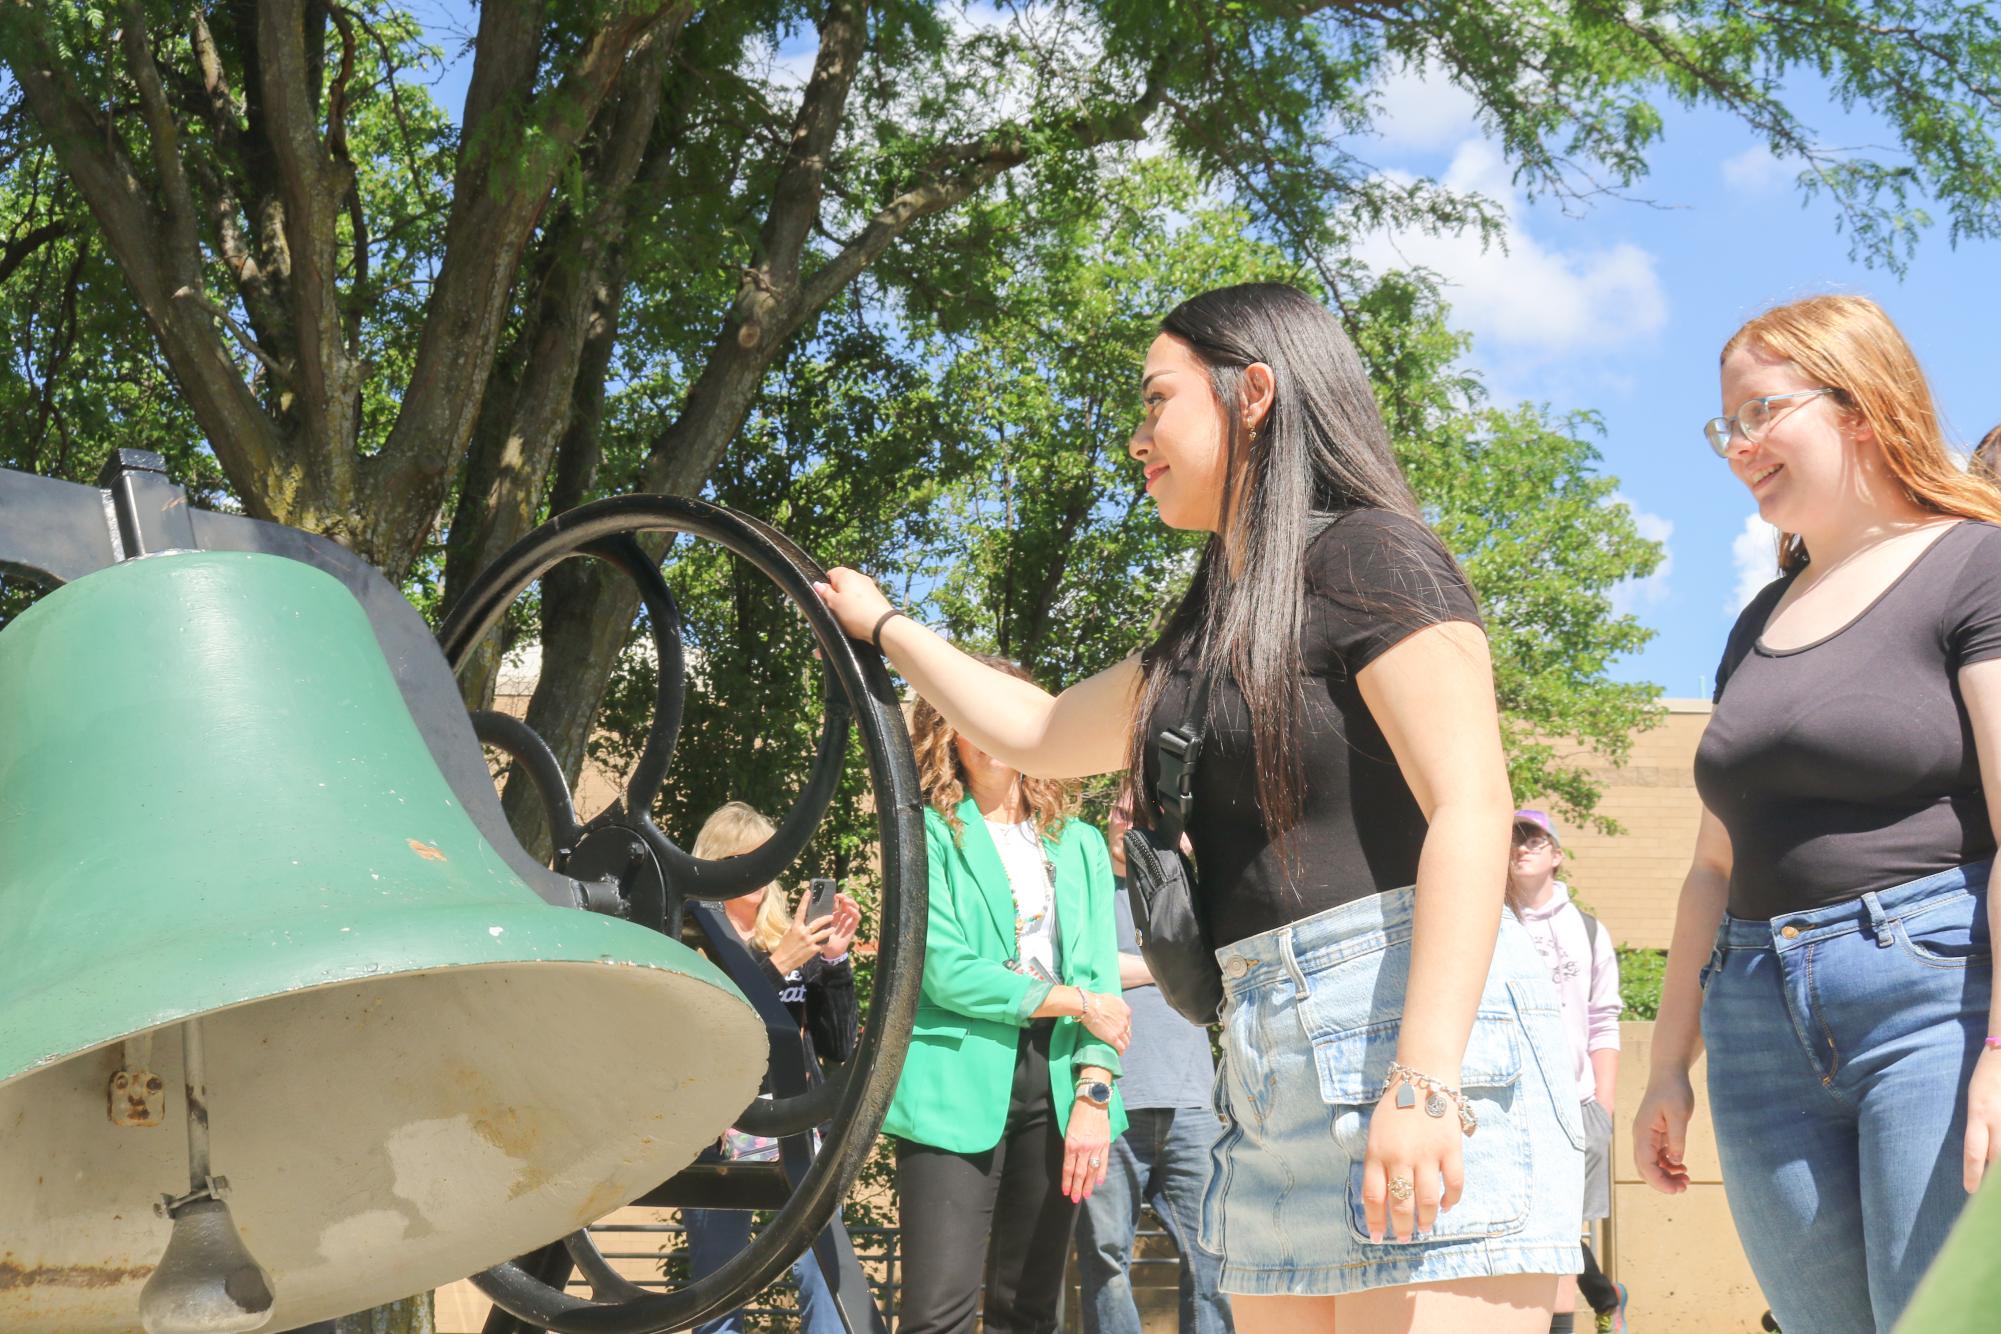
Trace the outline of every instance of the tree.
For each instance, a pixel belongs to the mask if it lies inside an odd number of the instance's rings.
[[[0,2],[0,55],[13,75],[0,115],[17,153],[5,171],[8,255],[85,236],[116,266],[192,421],[245,510],[337,535],[398,578],[429,578],[444,515],[443,599],[544,512],[611,487],[699,492],[788,347],[865,274],[883,302],[983,303],[958,285],[996,237],[978,202],[1003,178],[1028,177],[1045,198],[1028,222],[1053,229],[1141,139],[1162,142],[1241,202],[1251,231],[1281,245],[1345,301],[1329,248],[1356,225],[1387,221],[1461,227],[1492,222],[1483,203],[1381,177],[1355,149],[1385,72],[1423,63],[1470,90],[1531,189],[1575,192],[1639,179],[1664,96],[1730,108],[1804,166],[1803,188],[1830,191],[1862,252],[1894,264],[1928,219],[1909,200],[1922,190],[1944,202],[1954,237],[1993,234],[2001,157],[1986,129],[2001,46],[1992,14],[1935,0],[1881,7],[1831,0],[1765,11],[1709,0],[1422,7],[1369,4],[1065,2],[1009,6],[993,16],[926,2],[610,0],[558,5],[492,0],[481,6],[462,133],[453,132],[416,79],[427,57],[410,13],[386,0],[88,4]],[[549,670],[529,716],[574,768],[634,610],[632,597],[579,566],[551,577],[539,608]],[[1827,151],[1780,97],[1781,79],[1804,64],[1889,121],[1903,160]],[[603,424],[607,396],[636,381],[654,390],[616,468]],[[770,53],[809,27],[816,49],[802,87],[774,75]],[[66,387],[74,357],[37,377]]]

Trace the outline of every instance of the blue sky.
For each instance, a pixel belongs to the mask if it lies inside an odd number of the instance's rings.
[[[1449,86],[1405,78],[1387,89],[1384,140],[1370,155],[1385,168],[1470,186],[1510,206],[1510,252],[1482,251],[1471,239],[1378,238],[1366,250],[1370,260],[1419,262],[1448,279],[1457,322],[1476,336],[1472,359],[1499,398],[1543,400],[1560,409],[1593,408],[1604,416],[1603,462],[1651,536],[1665,539],[1670,559],[1653,579],[1622,591],[1622,602],[1660,633],[1644,651],[1614,668],[1620,679],[1654,681],[1671,697],[1707,696],[1724,637],[1743,599],[1772,575],[1771,550],[1748,495],[1699,437],[1701,420],[1719,413],[1716,362],[1719,346],[1743,320],[1772,304],[1821,291],[1855,292],[1875,297],[1900,325],[1931,377],[1954,443],[1968,447],[2001,418],[1994,317],[2001,294],[2001,244],[1948,245],[1943,225],[1926,234],[1904,278],[1851,261],[1832,207],[1819,201],[1803,206],[1793,169],[1777,161],[1743,125],[1719,113],[1668,111],[1665,139],[1650,156],[1654,171],[1634,192],[1650,203],[1601,200],[1587,208],[1521,200],[1495,147],[1477,132],[1471,103]],[[1810,86],[1795,101],[1831,143],[1887,143],[1891,136],[1832,107]]]
[[[1716,351],[1743,320],[1774,303],[1821,291],[1857,292],[1877,298],[1900,325],[1932,377],[1954,443],[1967,447],[2001,419],[2001,387],[1993,329],[2001,292],[2001,243],[1949,245],[1943,226],[1926,233],[1904,277],[1856,263],[1826,201],[1804,203],[1794,176],[1743,124],[1721,113],[1666,108],[1666,132],[1649,157],[1653,170],[1628,200],[1606,197],[1588,205],[1521,198],[1497,146],[1482,135],[1472,101],[1449,84],[1406,75],[1385,87],[1381,138],[1361,152],[1385,170],[1478,190],[1509,210],[1507,247],[1483,250],[1473,238],[1376,237],[1363,252],[1376,265],[1420,264],[1444,277],[1459,326],[1475,335],[1470,359],[1499,401],[1534,399],[1561,411],[1588,407],[1603,416],[1602,471],[1614,477],[1647,535],[1666,542],[1667,559],[1654,577],[1621,590],[1619,602],[1659,633],[1645,649],[1612,668],[1619,679],[1654,682],[1672,697],[1706,697],[1725,635],[1739,607],[1772,573],[1772,549],[1748,496],[1700,437],[1700,423],[1719,412]],[[1802,85],[1792,102],[1827,144],[1891,143],[1881,127],[1831,105],[1817,86]],[[417,0],[412,7],[452,58],[478,19],[463,0]],[[810,34],[802,32],[780,47],[780,77],[802,82],[811,62]],[[470,60],[457,59],[435,90],[454,118],[460,110]],[[967,22],[994,22],[997,16],[976,2]]]

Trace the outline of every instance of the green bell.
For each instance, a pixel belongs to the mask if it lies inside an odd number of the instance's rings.
[[[752,1101],[767,1061],[756,1013],[716,968],[672,939],[608,916],[547,906],[482,837],[433,763],[361,608],[336,580],[300,562],[264,554],[181,552],[124,561],[55,590],[0,632],[0,1330],[138,1329],[141,1294],[174,1237],[176,1261],[148,1295],[152,1329],[294,1327],[421,1291],[546,1244],[672,1176]],[[206,1116],[187,1117],[187,1088],[206,1082]]]

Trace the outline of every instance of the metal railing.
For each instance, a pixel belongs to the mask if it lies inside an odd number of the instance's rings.
[[[587,1228],[607,1260],[626,1272],[631,1262],[648,1262],[655,1268],[652,1277],[631,1277],[638,1286],[662,1291],[688,1282],[685,1254],[686,1227],[679,1223],[605,1223]],[[894,1326],[900,1258],[900,1230],[892,1227],[847,1226],[846,1231],[885,1323]],[[788,1268],[782,1277],[741,1308],[746,1329],[797,1330],[797,1287]],[[659,1237],[652,1249],[636,1249],[630,1238]],[[570,1287],[588,1289],[587,1283],[573,1274]]]
[[[663,1290],[687,1283],[685,1252],[686,1227],[678,1223],[605,1223],[588,1229],[605,1257],[627,1273],[632,1262],[647,1262],[653,1266],[652,1277],[634,1277],[630,1280],[642,1287]],[[883,1319],[893,1328],[897,1315],[901,1260],[900,1229],[892,1227],[847,1226],[848,1234]],[[789,1271],[742,1308],[746,1329],[785,1331],[797,1330],[797,1289]],[[1131,1264],[1135,1270],[1145,1266],[1179,1266],[1170,1238],[1148,1211],[1137,1232]],[[652,1249],[639,1249],[643,1238],[658,1238]],[[570,1287],[587,1288],[581,1279],[573,1276]],[[1074,1266],[1068,1287],[1074,1293]]]

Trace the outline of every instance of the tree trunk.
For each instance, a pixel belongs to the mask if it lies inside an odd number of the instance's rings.
[[[469,582],[531,529],[546,495],[549,468],[560,452],[586,447],[595,459],[597,410],[591,410],[591,437],[577,441],[570,425],[579,402],[600,404],[625,278],[621,238],[628,224],[630,192],[643,167],[658,168],[671,147],[647,152],[660,109],[662,74],[668,53],[663,42],[633,60],[621,76],[616,100],[585,156],[596,204],[586,212],[567,211],[552,227],[537,257],[530,318],[487,385],[449,535],[445,562],[444,605],[449,612]],[[497,637],[488,637],[461,675],[461,690],[472,708],[489,704],[501,654]]]

